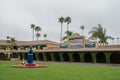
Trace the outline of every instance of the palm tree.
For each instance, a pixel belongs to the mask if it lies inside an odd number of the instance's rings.
[[[45,34],[43,35],[45,40],[46,40],[47,34]]]
[[[117,45],[119,45],[119,37],[117,37]]]
[[[37,39],[38,41],[38,38],[42,35],[39,33],[36,34]]]
[[[112,37],[111,39],[112,41],[113,46],[114,44],[114,39],[116,38]]]
[[[83,35],[83,31],[85,27],[83,26],[80,27],[80,28],[82,31],[82,37]]]
[[[71,22],[71,18],[70,17],[66,17],[65,20],[66,23],[67,21],[67,32],[69,29],[69,25]]]
[[[99,39],[99,43],[102,44],[100,43],[107,44],[107,39],[110,39],[110,36],[106,36],[106,29],[103,29],[99,23],[98,26],[99,27],[93,27],[91,31],[90,30],[89,34],[92,34],[90,38],[94,38]]]
[[[35,24],[31,24],[31,29],[33,29],[33,42],[34,40],[34,36]]]
[[[37,33],[36,32],[37,41],[40,36],[39,30],[40,32],[41,30],[41,29],[38,25],[37,27],[36,25],[35,30]]]
[[[14,44],[15,46],[16,44],[15,36],[14,38],[9,36],[5,37],[7,38],[7,44],[8,42],[11,49],[12,59],[13,57],[13,53],[12,55],[13,51]]]
[[[65,21],[66,20],[62,17],[60,17],[59,19],[58,17],[58,22],[62,23],[61,24],[61,30],[60,39],[60,43],[61,45],[62,38],[62,34],[63,24]]]
[[[105,35],[103,39],[103,42],[102,43],[106,45],[107,44],[108,44],[107,40],[112,38],[110,37],[112,36],[107,36]]]
[[[65,32],[66,36],[63,37],[62,40],[66,40],[67,38],[67,41],[69,37],[72,36],[73,32],[71,31],[67,31]]]

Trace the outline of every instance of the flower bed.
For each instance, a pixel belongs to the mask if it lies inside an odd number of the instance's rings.
[[[25,66],[36,66],[36,64],[25,64]]]
[[[37,68],[42,67],[47,67],[49,65],[42,63],[35,63],[31,64],[25,63],[17,63],[19,64],[14,64],[13,67],[20,68],[27,68],[27,67],[31,68],[29,67],[34,68],[35,66],[35,68],[39,67]]]

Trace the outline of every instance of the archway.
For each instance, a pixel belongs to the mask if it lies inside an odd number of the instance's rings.
[[[110,63],[118,63],[116,64],[120,63],[120,53],[116,52],[113,52],[110,57]]]
[[[53,56],[55,61],[60,61],[60,57],[58,53],[54,53]]]
[[[63,56],[63,61],[67,61],[66,62],[70,61],[69,56],[67,53],[64,53]]]
[[[80,55],[78,53],[74,53],[73,56],[73,62],[80,62]]]
[[[18,55],[16,53],[12,53],[11,55],[10,53],[10,58],[18,58]]]
[[[44,54],[40,53],[38,55],[40,61],[43,61],[43,55]]]
[[[22,54],[24,53],[19,53],[20,59],[21,61],[23,59],[23,55]]]
[[[36,54],[34,52],[33,54],[33,60],[38,60],[36,58]]]
[[[87,51],[84,55],[84,62],[93,62],[91,54],[88,52]]]
[[[104,54],[105,53],[100,52],[98,54],[97,52],[96,58],[96,62],[101,63],[105,63],[106,62],[106,58]]]
[[[27,53],[23,53],[24,55],[25,60],[27,60]]]
[[[51,61],[51,57],[50,53],[46,53],[45,55],[46,57],[46,61]]]
[[[0,58],[6,58],[7,57],[4,53],[0,53]]]

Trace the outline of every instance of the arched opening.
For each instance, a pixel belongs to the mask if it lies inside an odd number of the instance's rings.
[[[91,54],[88,52],[87,51],[84,55],[84,61],[87,62],[93,62]]]
[[[63,61],[67,62],[70,61],[69,56],[67,53],[64,53],[63,56]]]
[[[23,53],[24,55],[25,60],[27,60],[27,53]]]
[[[110,57],[110,63],[118,63],[116,64],[120,63],[120,53],[116,52],[113,52]]]
[[[50,53],[46,53],[45,55],[46,57],[46,61],[51,61],[51,57]]]
[[[43,61],[43,55],[44,54],[40,53],[38,55],[40,61]]]
[[[22,61],[23,57],[22,53],[19,53],[20,57],[20,61],[21,59]]]
[[[54,55],[53,56],[55,61],[60,61],[60,57],[58,53],[54,53]]]
[[[98,54],[97,52],[96,58],[96,62],[99,63],[105,63],[106,61],[106,59],[104,53],[100,52]]]
[[[4,53],[0,53],[0,58],[7,58],[7,54],[6,56]]]
[[[80,62],[80,55],[78,53],[74,53],[73,56],[73,62]]]
[[[33,60],[38,60],[36,58],[36,54],[34,52],[33,54]]]
[[[12,53],[11,55],[10,53],[10,58],[18,58],[18,55],[16,53]]]

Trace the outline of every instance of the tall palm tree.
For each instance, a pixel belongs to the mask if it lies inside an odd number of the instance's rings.
[[[114,44],[114,39],[116,38],[112,37],[111,39],[112,41],[113,46]]]
[[[119,37],[117,37],[117,45],[119,45]]]
[[[41,30],[41,29],[38,25],[37,27],[36,25],[35,30],[37,33],[36,32],[37,41],[40,36],[39,30],[40,32]]]
[[[65,20],[66,23],[67,21],[67,32],[69,29],[69,25],[71,22],[71,18],[70,17],[66,17]]]
[[[83,31],[85,28],[85,26],[81,26],[80,29],[82,30],[82,34],[83,36]]]
[[[16,44],[15,36],[14,38],[9,36],[5,37],[7,38],[7,44],[8,42],[11,49],[12,59],[13,57],[13,53],[12,55],[13,51],[14,44],[15,46]]]
[[[46,40],[47,34],[45,34],[43,35],[45,40]]]
[[[61,30],[60,39],[60,43],[61,45],[62,38],[62,34],[63,24],[65,21],[66,20],[62,17],[60,17],[59,19],[58,17],[58,22],[62,23],[61,24]]]
[[[34,36],[35,24],[31,24],[31,29],[33,29],[33,42],[34,40]]]
[[[93,27],[91,31],[88,33],[92,35],[91,36],[90,38],[94,38],[99,39],[99,43],[102,44],[100,43],[106,44],[107,43],[107,39],[110,39],[110,36],[107,36],[106,33],[106,29],[103,29],[99,23],[98,26],[99,27]]]

